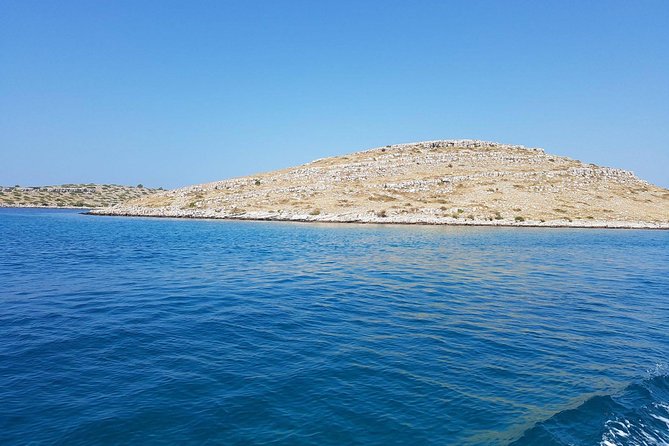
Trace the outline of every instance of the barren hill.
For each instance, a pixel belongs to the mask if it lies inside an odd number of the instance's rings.
[[[23,207],[92,208],[104,206],[110,206],[139,197],[143,197],[156,191],[156,189],[146,188],[140,185],[136,187],[107,184],[64,184],[53,186],[35,186],[23,187],[18,185],[10,187],[0,186],[0,207]]]
[[[632,227],[669,228],[669,191],[641,180],[629,171],[587,164],[569,158],[548,154],[541,149],[473,140],[448,140],[392,145],[336,157],[321,159],[293,168],[160,192],[109,208],[94,210],[94,214],[113,215],[348,222],[604,227]]]

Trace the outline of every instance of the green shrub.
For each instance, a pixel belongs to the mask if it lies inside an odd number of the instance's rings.
[[[515,219],[515,221],[520,222],[524,222],[525,220],[525,218],[521,216],[516,216]]]

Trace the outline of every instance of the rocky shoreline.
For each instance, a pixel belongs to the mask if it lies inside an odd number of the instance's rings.
[[[650,184],[626,170],[600,166],[546,153],[543,149],[474,140],[441,140],[386,146],[314,161],[288,169],[163,191],[116,205],[91,211],[95,215],[105,215],[346,223],[463,225],[471,226],[552,227],[669,229],[669,190]]]
[[[134,212],[126,210],[113,211],[109,209],[94,209],[84,213],[87,215],[102,216],[193,219],[259,221],[322,223],[367,224],[416,225],[471,226],[500,227],[527,227],[550,228],[613,229],[644,229],[669,230],[669,224],[641,222],[617,221],[567,221],[563,220],[543,221],[517,221],[508,219],[494,220],[473,220],[449,218],[427,218],[415,217],[411,218],[391,217],[380,217],[373,215],[325,215],[291,214],[277,215],[266,213],[253,213],[242,215],[222,215],[218,212],[210,211],[191,212],[180,210],[149,212],[145,209],[138,209]]]
[[[89,209],[88,207],[72,206],[62,206],[48,205],[44,206],[30,205],[9,205],[4,203],[0,203],[0,208],[9,208],[26,209],[24,208],[33,209],[75,209],[84,210]]]

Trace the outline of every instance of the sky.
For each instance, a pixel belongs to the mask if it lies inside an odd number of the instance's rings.
[[[602,165],[630,169],[643,179],[669,188],[669,1],[562,0],[546,1],[493,0],[433,1],[355,0],[126,1],[0,0],[0,185],[38,185],[84,182],[127,184],[171,188],[288,167],[316,159],[384,145],[425,140],[470,138],[541,147],[552,153]]]

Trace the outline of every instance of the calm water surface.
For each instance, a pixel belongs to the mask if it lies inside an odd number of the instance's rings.
[[[669,444],[669,231],[638,231],[326,225],[91,217],[68,211],[0,209],[0,444],[97,444],[464,445]]]

